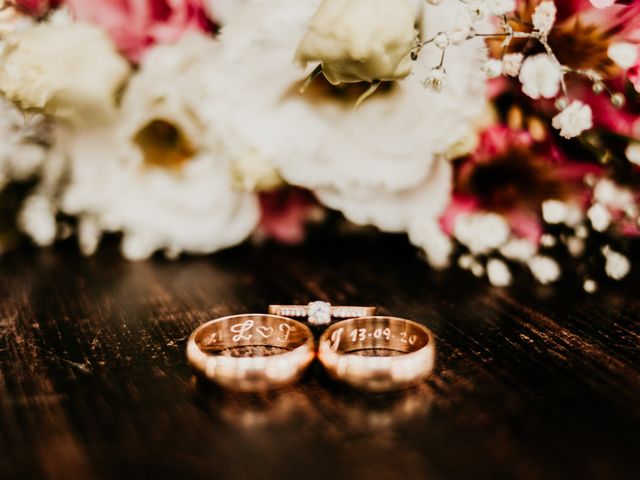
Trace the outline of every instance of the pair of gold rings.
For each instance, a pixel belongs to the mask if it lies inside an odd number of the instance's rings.
[[[187,348],[187,358],[198,373],[226,388],[250,392],[267,390],[286,386],[298,379],[316,356],[314,337],[310,327],[290,317],[307,317],[312,325],[326,325],[333,318],[349,318],[330,325],[320,336],[317,353],[317,357],[331,377],[360,389],[378,392],[396,390],[415,385],[427,377],[433,369],[435,357],[435,343],[432,333],[422,325],[413,321],[389,316],[375,316],[376,307],[333,307],[324,302],[312,302],[307,306],[285,305],[271,305],[268,314],[246,314],[223,317],[208,322],[198,327],[190,337]]]

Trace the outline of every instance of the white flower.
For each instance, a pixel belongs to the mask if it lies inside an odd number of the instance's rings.
[[[415,10],[407,0],[324,0],[310,21],[308,30],[299,46],[295,56],[297,62],[304,68],[309,63],[321,63],[323,73],[329,82],[333,84],[380,80],[394,80],[406,77],[411,71],[412,64],[409,52],[415,47],[417,33],[414,28]]]
[[[557,239],[556,237],[548,233],[541,236],[539,241],[542,246],[549,248],[554,247],[557,243]]]
[[[47,246],[52,244],[55,239],[57,228],[55,217],[55,209],[48,198],[42,195],[34,194],[27,198],[20,211],[18,217],[18,225],[21,230],[27,233],[38,246]]]
[[[452,26],[448,31],[448,36],[451,42],[455,45],[460,44],[468,38],[472,30],[472,20],[467,10],[462,10],[455,15],[455,20]]]
[[[611,44],[608,49],[608,57],[621,68],[625,70],[632,68],[638,63],[638,59],[640,52],[640,47],[631,43],[623,42],[617,42]]]
[[[531,258],[527,263],[528,266],[534,276],[541,284],[545,285],[556,281],[560,276],[560,268],[556,261],[548,257],[538,255]]]
[[[0,58],[0,91],[22,108],[39,110],[57,117],[75,121],[91,121],[104,118],[114,111],[116,92],[128,76],[129,67],[126,61],[118,55],[111,41],[99,27],[77,22],[66,26],[41,23],[30,29],[12,34]]]
[[[364,225],[374,225],[384,231],[393,232],[404,232],[421,228],[424,223],[428,224],[435,221],[448,205],[450,198],[452,171],[450,163],[443,158],[439,158],[435,162],[429,175],[419,184],[406,189],[390,191],[383,189],[364,187],[357,187],[347,190],[334,189],[327,187],[315,190],[317,198],[331,208],[342,211],[348,219],[357,224]],[[423,242],[418,241],[419,246],[424,246]]]
[[[562,76],[561,70],[556,61],[548,54],[543,53],[525,58],[520,71],[519,79],[522,84],[522,89],[525,94],[534,99],[542,98],[553,98],[558,94],[560,87],[560,83]]]
[[[525,262],[534,256],[538,250],[537,244],[527,239],[515,238],[511,238],[507,243],[500,247],[499,251],[505,258],[516,261]]]
[[[46,120],[40,115],[26,119],[23,113],[10,102],[0,97],[0,191],[8,183],[14,181],[25,181],[35,176],[39,171],[47,155],[46,145],[50,140]]]
[[[610,225],[612,220],[612,216],[608,209],[603,205],[599,203],[596,203],[591,206],[587,212],[587,216],[589,219],[594,229],[599,232],[603,232],[608,229]]]
[[[611,248],[607,246],[603,248],[602,252],[605,258],[605,273],[611,278],[615,280],[620,280],[627,276],[631,268],[630,260],[625,256],[611,249]]]
[[[0,50],[3,48],[4,38],[13,33],[30,28],[34,25],[35,21],[31,16],[21,13],[16,7],[9,5],[6,0],[0,0]]]
[[[591,294],[596,292],[598,288],[597,282],[592,279],[586,279],[583,283],[583,287],[584,291]]]
[[[464,270],[469,270],[472,266],[475,260],[473,256],[469,254],[463,254],[458,258],[458,262],[457,262],[459,267]]]
[[[497,59],[490,59],[485,63],[484,70],[485,74],[488,79],[493,79],[498,77],[502,74],[503,66],[501,61]]]
[[[436,268],[444,268],[448,266],[453,247],[450,237],[443,233],[438,223],[434,221],[418,223],[411,226],[408,233],[411,243],[422,248],[425,252],[430,265]]]
[[[569,214],[569,209],[568,205],[564,202],[559,200],[551,199],[543,202],[542,207],[542,212],[544,221],[550,224],[555,224],[564,223]]]
[[[578,100],[575,100],[565,109],[553,118],[552,125],[555,129],[559,129],[562,137],[569,139],[578,136],[585,131],[593,127],[592,112],[590,106],[585,104]]]
[[[607,207],[622,210],[635,203],[634,194],[629,188],[621,187],[609,178],[601,178],[595,186],[593,193],[595,201]]]
[[[267,159],[255,151],[250,151],[245,154],[236,156],[233,160],[231,173],[234,179],[234,184],[238,189],[248,191],[262,191],[271,190],[281,185],[282,181],[275,166]]]
[[[435,36],[433,41],[436,47],[437,47],[444,50],[445,49],[450,45],[450,40],[448,36],[445,32],[440,32]]]
[[[86,215],[79,219],[77,233],[79,246],[82,253],[88,256],[93,255],[97,249],[102,234],[100,225],[98,223],[95,219]]]
[[[252,0],[205,0],[205,6],[210,17],[214,19],[216,23],[225,24],[246,4]]]
[[[160,249],[172,258],[182,252],[207,253],[239,243],[252,232],[258,222],[258,207],[255,195],[234,189],[231,171],[231,160],[218,131],[197,114],[197,105],[206,94],[210,84],[202,73],[201,66],[217,55],[217,42],[197,34],[185,35],[174,45],[157,47],[148,52],[139,72],[133,77],[123,99],[122,110],[113,123],[96,128],[86,128],[73,133],[63,146],[72,160],[70,184],[63,197],[63,210],[89,223],[80,230],[82,250],[88,253],[95,249],[96,232],[113,231],[123,232],[122,251],[128,259],[143,259]]]
[[[627,147],[625,153],[628,160],[632,163],[636,165],[640,166],[640,142],[632,141]]]
[[[490,14],[493,15],[498,16],[514,11],[516,7],[516,0],[483,0]]]
[[[504,55],[502,60],[503,64],[503,70],[504,74],[514,77],[518,76],[520,71],[524,56],[522,53],[513,53]]]
[[[435,92],[439,92],[443,89],[447,75],[445,69],[441,67],[433,67],[428,73],[428,74],[422,82],[424,87]]]
[[[448,203],[451,186],[451,166],[439,156],[465,136],[485,105],[485,83],[480,68],[486,58],[482,42],[468,42],[448,52],[446,63],[452,78],[439,94],[424,91],[419,81],[431,65],[438,65],[440,54],[436,48],[424,50],[414,76],[393,83],[354,110],[354,97],[361,93],[358,85],[332,87],[321,77],[315,80],[305,95],[298,94],[297,89],[303,78],[290,60],[320,1],[274,0],[267,2],[253,2],[243,9],[226,26],[220,39],[223,62],[210,61],[208,81],[220,84],[198,106],[212,128],[224,132],[225,142],[232,148],[257,152],[278,167],[281,175],[288,183],[312,189],[322,202],[343,212],[353,222],[372,224],[384,230],[405,232],[422,222],[434,222]],[[464,7],[453,1],[438,7],[425,6],[424,37],[432,38],[437,32],[447,31],[456,11]]]
[[[510,233],[509,225],[503,216],[493,213],[471,213],[459,215],[454,222],[454,228],[453,232],[454,236],[459,242],[468,247],[472,254],[484,254],[498,248],[508,240]]]
[[[479,278],[485,275],[485,269],[482,263],[474,259],[471,264],[470,269],[471,273],[475,276]]]
[[[487,275],[489,280],[491,284],[495,286],[502,287],[510,285],[512,281],[511,273],[507,265],[501,260],[493,258],[488,261],[487,266]]]
[[[554,25],[556,19],[557,9],[554,2],[546,0],[539,4],[536,8],[532,17],[534,29],[544,35],[548,34]]]
[[[575,226],[582,221],[584,217],[582,208],[577,203],[569,203],[554,199],[543,201],[542,208],[543,219],[550,224],[559,224],[561,223],[570,226]]]
[[[585,244],[584,240],[578,237],[571,236],[566,239],[566,243],[568,251],[574,258],[578,258],[584,253],[585,249]]]

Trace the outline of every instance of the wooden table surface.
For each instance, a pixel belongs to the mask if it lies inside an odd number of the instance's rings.
[[[15,252],[0,259],[0,478],[58,478],[359,479],[454,479],[458,478],[585,479],[640,479],[640,304],[636,280],[590,297],[569,281],[548,289],[524,279],[508,290],[495,289],[463,272],[432,272],[401,237],[355,235],[338,239],[314,238],[303,247],[245,246],[206,258],[129,263],[120,259],[113,244],[92,258],[83,259],[70,244],[52,250]],[[378,304],[385,312],[421,321],[435,332],[438,348],[435,374],[419,388],[394,395],[373,395],[354,392],[330,382],[315,363],[301,383],[280,392],[258,396],[227,393],[196,382],[185,360],[186,337],[201,322],[226,314],[264,311],[268,303],[306,302],[315,299],[348,304]]]

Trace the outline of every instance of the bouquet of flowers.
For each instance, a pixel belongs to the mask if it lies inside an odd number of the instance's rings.
[[[509,285],[515,273],[528,271],[542,284],[557,280],[565,263],[580,273],[585,291],[595,292],[600,278],[623,279],[632,268],[628,252],[640,230],[640,2],[632,0],[191,0],[16,0],[0,2],[0,206],[3,210],[1,250],[11,247],[15,229],[42,247],[75,233],[82,253],[92,255],[105,232],[120,233],[123,256],[138,261],[160,251],[172,259],[182,253],[207,254],[259,235],[291,243],[303,240],[307,223],[321,221],[324,208],[339,211],[351,222],[405,234],[435,269],[456,265],[499,286]]]

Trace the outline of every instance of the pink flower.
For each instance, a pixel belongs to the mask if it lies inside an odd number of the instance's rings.
[[[490,161],[492,157],[505,152],[510,148],[528,148],[533,144],[533,140],[531,136],[528,132],[520,130],[514,130],[502,125],[491,125],[482,132],[479,145],[473,155],[474,162]]]
[[[267,236],[285,244],[295,244],[300,243],[304,240],[306,232],[306,225],[315,211],[317,204],[311,194],[305,190],[297,189],[283,189],[269,192],[260,193],[260,202],[262,213],[259,228]]]
[[[175,42],[184,32],[194,30],[206,32],[213,30],[213,24],[205,13],[204,0],[64,0],[72,9],[76,19],[95,23],[105,28],[112,38],[121,52],[134,62],[138,62],[146,50],[155,44]]]
[[[456,173],[453,200],[440,219],[440,226],[445,233],[451,235],[457,218],[463,213],[494,212],[502,215],[514,236],[537,243],[543,231],[540,214],[542,202],[549,199],[560,199],[578,204],[583,208],[588,204],[587,191],[584,180],[586,174],[601,175],[602,167],[595,164],[573,161],[565,156],[550,140],[537,144],[527,131],[509,129],[502,125],[492,125],[483,131],[476,151],[467,158],[460,161]]]
[[[17,9],[31,16],[38,18],[44,16],[50,9],[55,8],[61,3],[61,0],[14,0],[13,4],[15,5]]]

